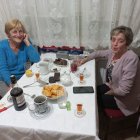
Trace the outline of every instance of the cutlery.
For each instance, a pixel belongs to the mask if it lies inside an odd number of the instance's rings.
[[[23,86],[23,88],[25,88],[32,85],[38,81],[34,81],[33,83]]]
[[[26,95],[32,97],[30,98],[35,98],[37,96],[35,94],[31,95],[26,93],[23,93]]]
[[[85,67],[82,72],[83,75],[86,69]]]
[[[1,109],[0,108],[0,112],[2,112],[8,109],[14,105],[12,103],[11,105],[4,107]]]
[[[39,78],[38,83],[40,83],[42,85],[48,85],[49,83],[44,81],[40,79]]]
[[[33,82],[33,83],[23,86],[23,88],[25,88],[32,85],[37,82],[42,85],[50,84],[40,79],[38,80]]]

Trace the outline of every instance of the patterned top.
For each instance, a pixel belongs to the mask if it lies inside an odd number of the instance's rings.
[[[106,73],[106,82],[108,82],[108,83],[112,81],[112,71],[114,66],[117,61],[118,60],[113,61],[115,60],[111,60],[111,62],[107,68]]]

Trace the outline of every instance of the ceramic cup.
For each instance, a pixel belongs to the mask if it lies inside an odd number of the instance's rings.
[[[50,71],[50,66],[49,62],[48,62],[43,61],[39,62],[38,66],[39,64],[39,70],[40,74],[48,74]]]
[[[47,110],[48,104],[46,96],[41,95],[39,96],[38,96],[34,98],[35,112],[39,114],[45,113]]]

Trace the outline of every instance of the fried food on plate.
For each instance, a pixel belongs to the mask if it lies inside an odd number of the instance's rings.
[[[64,95],[64,87],[58,84],[54,84],[50,85],[46,85],[43,87],[42,94],[50,98],[55,99],[56,99]]]

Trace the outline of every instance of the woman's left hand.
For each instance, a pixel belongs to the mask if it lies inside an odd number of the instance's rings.
[[[114,93],[113,89],[110,89],[109,91],[104,94],[108,95],[114,95]]]

